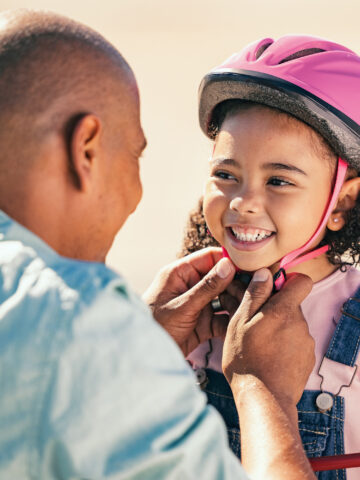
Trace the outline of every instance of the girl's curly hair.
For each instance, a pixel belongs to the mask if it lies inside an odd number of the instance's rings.
[[[358,196],[355,206],[346,214],[346,222],[343,228],[339,231],[332,231],[327,229],[325,236],[320,245],[324,245],[328,244],[330,247],[327,253],[328,258],[330,262],[335,265],[339,265],[343,269],[348,264],[358,265],[360,262],[360,200]]]
[[[183,257],[189,254],[204,248],[212,246],[220,246],[218,242],[214,239],[208,231],[203,211],[203,197],[201,197],[198,202],[197,206],[190,212],[186,227],[184,234],[181,250],[178,255],[178,257]]]
[[[327,230],[325,235],[319,246],[325,245],[329,245],[327,256],[331,264],[339,266],[343,269],[350,264],[356,265],[360,263],[360,196],[358,196],[355,206],[346,214],[346,222],[343,228],[338,231]],[[191,211],[187,224],[182,244],[182,248],[178,256],[184,256],[203,248],[210,246],[219,246],[219,244],[210,234],[207,228],[205,218],[203,212],[203,198],[200,198],[196,208]],[[250,108],[255,105],[248,102],[240,104],[240,102],[231,100],[224,102],[217,107],[217,111],[214,112],[213,123],[211,127],[215,137],[219,131],[223,122],[227,116],[232,114],[242,109]],[[336,159],[336,155],[324,139],[317,132],[312,131],[316,138],[314,138],[314,148],[321,149],[317,152],[323,155],[325,160]],[[295,119],[286,113],[278,111],[283,116],[287,116],[290,120]],[[355,176],[360,176],[357,171]]]

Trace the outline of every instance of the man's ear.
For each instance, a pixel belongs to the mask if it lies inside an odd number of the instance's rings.
[[[95,114],[85,114],[77,117],[74,121],[70,135],[68,147],[69,147],[69,157],[71,173],[79,190],[85,191],[89,189],[93,180],[94,170],[96,162],[100,155],[100,145],[101,123],[100,119]]]
[[[341,230],[344,226],[346,222],[346,213],[354,207],[356,203],[360,190],[360,177],[356,177],[345,181],[340,192],[338,201],[336,206],[331,214],[327,224],[328,228],[333,231],[337,231]]]

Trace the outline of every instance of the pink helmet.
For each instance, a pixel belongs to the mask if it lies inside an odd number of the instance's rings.
[[[274,275],[274,289],[280,289],[286,278],[286,269],[324,253],[329,249],[328,244],[308,253],[308,247],[319,235],[325,225],[335,203],[346,175],[347,163],[360,172],[360,57],[350,50],[338,44],[317,37],[288,35],[275,41],[268,38],[255,42],[231,57],[204,77],[199,90],[199,119],[202,130],[212,139],[214,129],[209,127],[218,123],[216,107],[224,101],[234,99],[253,102],[276,108],[292,115],[310,126],[324,137],[339,157],[335,185],[322,219],[315,232],[307,242],[281,259],[279,271]],[[224,257],[229,255],[223,247]]]
[[[317,37],[296,35],[281,36],[277,41],[268,38],[252,43],[239,53],[233,55],[221,65],[213,70],[202,79],[199,92],[199,119],[202,130],[212,139],[212,134],[209,125],[216,122],[216,106],[225,100],[236,99],[258,103],[277,108],[290,114],[311,126],[325,138],[338,156],[344,159],[359,171],[360,167],[360,57],[350,50],[338,44]]]

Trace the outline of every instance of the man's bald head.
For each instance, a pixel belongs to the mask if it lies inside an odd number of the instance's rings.
[[[82,114],[90,112],[101,115],[103,121],[111,128],[114,112],[128,121],[137,115],[137,88],[133,74],[128,64],[116,49],[99,34],[88,27],[54,13],[18,10],[6,12],[0,15],[0,122],[3,127],[0,132],[0,145],[2,152],[0,163],[0,175],[20,166],[23,168],[29,165],[29,157],[34,157],[41,144],[51,132],[69,129],[74,118]]]
[[[145,145],[145,140],[140,123],[138,90],[134,76],[129,66],[117,50],[99,34],[87,27],[64,17],[51,13],[20,10],[0,15],[0,178],[0,208],[43,239],[62,255],[89,260],[103,260],[117,232],[140,201],[142,189],[139,171],[139,157]]]

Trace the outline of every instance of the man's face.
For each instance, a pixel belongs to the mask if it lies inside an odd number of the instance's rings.
[[[142,196],[142,186],[140,176],[139,159],[146,145],[146,141],[141,126],[138,100],[134,99],[129,107],[125,121],[123,115],[114,114],[111,118],[111,127],[106,125],[104,127],[103,144],[104,160],[102,167],[102,178],[99,199],[99,232],[105,252],[105,256],[111,245],[115,236],[130,214],[134,212]]]

